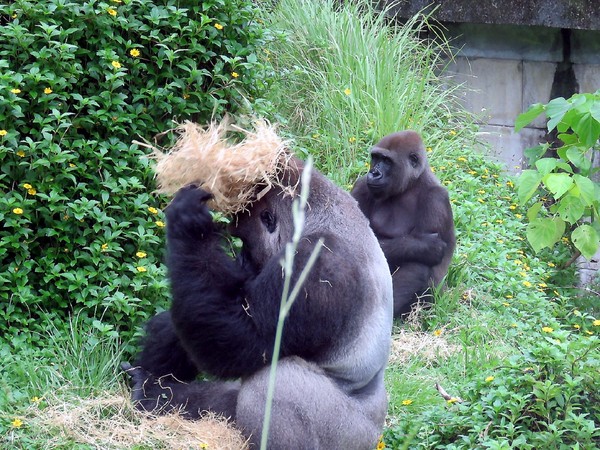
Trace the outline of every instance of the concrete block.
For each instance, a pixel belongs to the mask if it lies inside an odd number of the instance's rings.
[[[550,96],[554,75],[557,63],[547,62],[537,62],[523,61],[523,97],[522,112],[525,112],[532,104],[539,103],[547,103],[551,100]],[[548,119],[543,115],[535,120],[529,127],[544,128]]]
[[[571,61],[577,64],[600,64],[600,31],[578,30],[572,30],[571,39]]]
[[[454,68],[458,71],[455,74],[456,80],[464,79],[469,89],[465,97],[465,107],[474,113],[488,118],[487,123],[494,125],[512,126],[515,118],[522,111],[523,99],[523,77],[521,61],[512,60],[473,58],[475,59],[457,58]]]
[[[600,89],[600,64],[574,64],[573,68],[579,85],[579,92],[584,93],[592,93]]]

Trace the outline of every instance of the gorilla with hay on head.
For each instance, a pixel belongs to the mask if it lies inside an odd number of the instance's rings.
[[[158,159],[157,171],[159,183],[172,192],[181,186],[167,210],[167,262],[172,292],[171,309],[150,319],[142,350],[133,365],[122,364],[131,377],[133,399],[139,409],[157,413],[179,410],[188,418],[197,418],[207,411],[229,416],[255,447],[260,441],[272,355],[284,280],[281,262],[285,248],[293,235],[292,202],[301,182],[304,163],[288,154],[270,127],[258,122],[255,133],[247,133],[243,143],[231,147],[225,140],[223,127],[211,126],[207,131],[189,123],[175,151]],[[325,242],[286,319],[277,371],[268,442],[268,449],[374,449],[382,429],[388,405],[382,374],[387,363],[392,325],[392,282],[385,258],[367,221],[353,198],[316,171],[312,172],[303,233],[295,255],[292,283],[296,281],[319,238]],[[243,243],[239,258],[233,259],[222,249],[223,233],[239,237]],[[207,203],[233,217],[227,230],[221,229],[211,216]],[[211,375],[211,381],[196,381],[199,372]],[[202,155],[220,153],[209,161]],[[202,189],[189,184],[202,181]]]
[[[383,250],[392,273],[394,294],[394,316],[399,317],[410,312],[413,305],[426,295],[429,289],[440,284],[447,273],[456,244],[452,210],[447,190],[441,185],[429,166],[423,142],[418,133],[409,130],[390,134],[382,138],[371,150],[371,165],[368,174],[358,179],[351,193],[357,200],[361,209],[367,218]]]

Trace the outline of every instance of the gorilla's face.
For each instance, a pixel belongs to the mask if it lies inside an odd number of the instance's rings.
[[[239,214],[232,222],[230,229],[231,234],[241,239],[243,243],[243,258],[260,270],[268,260],[278,253],[291,238],[293,230],[291,214],[291,198],[281,193],[280,189],[272,188],[263,198],[252,205],[249,211]]]
[[[421,175],[428,165],[422,141],[417,133],[410,131],[405,131],[392,134],[382,139],[371,151],[371,167],[367,177],[367,185],[373,197],[384,198],[400,194],[408,190]]]

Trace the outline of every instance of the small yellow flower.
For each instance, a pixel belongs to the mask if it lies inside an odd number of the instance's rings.
[[[600,327],[600,320],[595,320],[592,322],[593,326],[598,327]]]
[[[147,271],[147,269],[146,268],[142,266],[138,266],[137,268],[136,266],[136,270],[140,273],[143,273]]]
[[[456,131],[452,130],[449,131],[451,132],[449,132],[451,136],[455,136],[457,134]]]
[[[152,214],[157,214],[158,212],[158,210],[156,208],[152,207],[148,207],[148,211]]]
[[[11,89],[11,93],[16,94],[22,93],[21,92],[21,90],[17,88],[13,88],[15,89]]]
[[[467,159],[463,157],[459,157],[457,160],[457,161],[462,162],[467,162]]]
[[[507,302],[503,302],[502,305],[506,307],[509,307],[510,305],[511,304]]]
[[[521,219],[523,216],[520,214],[515,214],[515,216],[517,219]]]
[[[71,163],[69,163],[69,167],[72,168],[76,167],[75,164]]]
[[[102,251],[104,251],[108,249],[108,245],[107,243],[103,243],[101,246]]]
[[[32,185],[28,183],[24,183],[26,184],[23,184],[23,188],[28,189],[32,189]]]
[[[438,329],[433,332],[434,336],[440,336],[443,332],[443,330],[439,329]]]
[[[582,327],[581,326],[577,324],[576,323],[573,327],[578,330]]]
[[[8,134],[7,130],[3,129],[0,129],[0,136],[6,136]]]
[[[516,328],[517,326],[517,324],[516,323],[512,323],[511,326],[512,328]]]
[[[542,282],[543,283],[540,283],[537,285],[541,288],[547,288],[547,284]]]
[[[452,397],[447,401],[448,404],[452,404],[458,402],[458,398]]]
[[[484,199],[480,198],[478,198],[477,201],[481,203],[485,203]]]
[[[156,221],[155,223],[158,227],[163,228],[165,226],[164,222],[160,221]]]
[[[510,206],[509,207],[510,210],[514,210],[518,207],[516,205],[512,205]]]
[[[122,65],[117,61],[112,61],[111,64],[115,69],[118,69],[122,67]]]
[[[24,212],[22,208],[18,208],[18,207],[12,210],[13,213],[19,215],[23,214],[23,212]]]
[[[36,195],[37,191],[33,188],[29,189],[27,191],[29,195]]]
[[[203,450],[207,449],[209,448],[208,444],[204,443],[200,443],[202,444],[199,444],[199,448]]]
[[[223,25],[219,24],[220,23],[215,23],[214,26],[217,30],[222,30],[224,28]]]
[[[509,294],[505,296],[507,299],[512,299],[513,297],[514,296]]]
[[[139,250],[136,254],[137,257],[140,258],[144,258],[148,255],[144,252],[140,251]]]
[[[51,88],[48,87],[44,89],[44,93],[47,94],[51,94],[53,92]]]
[[[346,88],[344,91],[344,94],[348,96],[351,95],[352,92],[350,88]]]
[[[140,53],[138,49],[131,49],[130,52],[129,52],[132,57],[139,57],[140,55]]]
[[[593,335],[593,332],[585,330],[587,331],[584,332],[588,335]]]
[[[42,400],[43,399],[36,396],[35,396],[31,398],[31,402],[37,404],[39,404]]]
[[[489,382],[488,383],[493,381],[496,378],[493,376],[489,376],[485,378],[485,382]]]
[[[385,448],[385,443],[381,440],[380,440],[377,445],[376,450],[384,450]]]
[[[239,76],[240,75],[236,72],[232,72],[231,75],[233,78],[238,78]]]
[[[350,143],[352,143],[356,142],[356,137],[350,137],[349,140]]]
[[[513,182],[509,180],[509,181],[506,182],[507,186],[512,188],[513,186],[514,188],[514,184]]]
[[[545,327],[542,327],[542,331],[546,333],[551,333],[555,330],[552,328],[547,326],[543,326]]]
[[[401,402],[401,403],[403,406],[407,406],[412,404],[414,400],[406,399]]]
[[[16,418],[11,422],[11,426],[14,428],[20,428],[23,426],[23,422],[21,419],[17,418]]]
[[[114,17],[117,15],[117,11],[115,9],[111,8],[107,9],[108,14]]]

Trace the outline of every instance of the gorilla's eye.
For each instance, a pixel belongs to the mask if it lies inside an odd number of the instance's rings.
[[[275,231],[276,227],[276,218],[270,211],[266,210],[262,212],[261,212],[260,216],[261,220],[269,233],[273,233]]]
[[[417,155],[418,154],[412,153],[409,156],[409,160],[412,167],[417,167],[419,162],[419,159]]]

